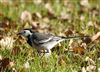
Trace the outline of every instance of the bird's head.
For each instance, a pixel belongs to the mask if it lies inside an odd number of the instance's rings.
[[[27,37],[30,35],[32,35],[32,31],[33,33],[32,29],[24,29],[22,30],[17,34],[20,35]]]

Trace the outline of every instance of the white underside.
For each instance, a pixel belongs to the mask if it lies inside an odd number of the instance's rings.
[[[43,44],[40,46],[35,46],[33,45],[35,44],[31,45],[39,51],[43,50],[47,50],[49,52],[44,54],[46,55],[43,56],[47,57],[51,55],[51,49],[57,45],[59,43],[65,40],[66,39],[62,39],[58,41],[55,41],[47,42]]]

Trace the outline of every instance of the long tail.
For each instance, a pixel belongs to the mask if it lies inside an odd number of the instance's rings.
[[[60,37],[67,40],[72,39],[83,38],[87,38],[91,36],[72,36],[70,37]]]

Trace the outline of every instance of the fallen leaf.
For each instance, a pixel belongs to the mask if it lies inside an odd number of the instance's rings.
[[[83,21],[85,20],[85,16],[84,15],[80,15],[80,20]]]
[[[7,17],[4,17],[2,20],[1,25],[0,23],[0,28],[5,28],[3,29],[10,28],[10,25],[11,19]]]
[[[90,44],[88,43],[92,42],[91,38],[89,37],[87,37],[83,39],[83,42],[87,44]]]
[[[94,25],[96,28],[100,30],[100,22],[96,22]]]
[[[68,47],[69,45],[69,49],[73,51],[73,48],[79,47],[79,43],[75,41],[72,39],[70,39],[69,43]]]
[[[24,37],[19,35],[18,34],[17,38],[14,39],[16,39],[15,44],[21,45],[25,44],[26,41]]]
[[[97,6],[94,7],[93,6],[90,10],[93,17],[94,18],[97,16],[99,16],[99,7]],[[99,27],[99,29],[100,29],[100,28]]]
[[[9,64],[10,64],[10,67],[12,67],[16,64],[15,63],[11,61]]]
[[[45,6],[45,7],[47,10],[47,16],[42,16],[44,17],[42,18],[47,17],[50,19],[56,19],[58,17],[56,17],[53,9],[50,3],[46,3]]]
[[[86,71],[89,72],[95,72],[96,68],[96,66],[90,65],[86,67]]]
[[[0,40],[3,39],[3,35],[0,35]]]
[[[0,12],[0,16],[3,17],[4,15],[4,14]]]
[[[10,37],[4,37],[4,38],[0,40],[0,44],[3,50],[4,49],[6,48],[7,49],[12,49],[15,41],[12,37],[8,36]]]
[[[20,52],[21,51],[19,47],[16,46],[12,49],[11,54],[14,55],[18,55]]]
[[[86,43],[82,43],[81,46],[82,47],[85,49],[87,49],[87,47]]]
[[[64,33],[66,36],[74,34],[72,33],[74,32],[70,29],[66,29]]]
[[[38,21],[38,19],[42,18],[41,14],[38,12],[34,13],[32,13],[32,20],[37,21]]]
[[[43,21],[46,23],[49,23],[50,21],[48,17],[43,17]]]
[[[100,41],[100,32],[99,32],[93,36],[92,35],[92,39],[91,37],[92,41]]]
[[[26,72],[24,67],[23,67],[20,72]]]
[[[32,21],[31,23],[33,31],[34,30],[36,30],[40,28],[40,23],[35,21]]]
[[[22,12],[20,18],[22,23],[23,22],[31,22],[32,20],[32,16],[30,12],[26,10]]]
[[[73,47],[73,52],[76,53],[83,55],[85,53],[85,49],[82,47],[75,47],[74,49]]]
[[[87,57],[86,56],[85,61],[87,61],[87,65],[95,65],[93,66],[97,65],[95,63],[91,58]]]
[[[89,1],[87,0],[80,0],[80,4],[85,7],[90,7]]]
[[[81,72],[86,72],[86,71],[85,67],[82,67]]]
[[[100,66],[98,69],[98,72],[100,72]]]
[[[69,20],[71,20],[71,14],[69,13],[65,13],[67,12],[62,11],[59,17],[58,16],[59,19],[64,21]]]
[[[66,65],[66,57],[62,55],[60,56],[59,56],[58,60],[58,64],[62,65]]]
[[[94,25],[93,21],[90,21],[86,24],[89,26],[94,26]]]
[[[50,19],[57,19],[57,18],[53,12],[49,11],[47,11],[47,17]]]
[[[0,72],[2,72],[6,71],[7,67],[8,68],[10,61],[10,59],[9,58],[5,58],[1,60],[0,61]]]

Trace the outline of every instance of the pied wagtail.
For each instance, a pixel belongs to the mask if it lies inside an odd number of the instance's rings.
[[[50,56],[51,52],[51,49],[56,45],[61,42],[65,40],[67,40],[75,38],[83,38],[88,36],[79,36],[69,37],[65,37],[55,36],[51,34],[46,34],[33,31],[32,31],[31,27],[30,29],[24,29],[22,30],[17,34],[22,35],[27,38],[27,43],[34,48],[36,48],[38,51],[39,52],[42,50],[46,50],[45,54],[46,53],[48,53]]]

